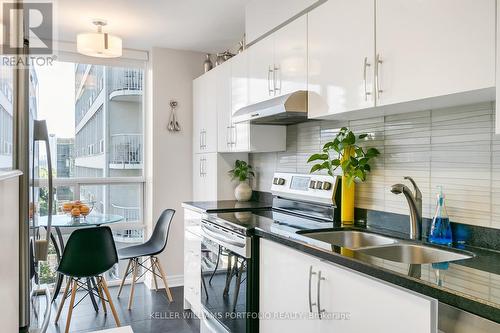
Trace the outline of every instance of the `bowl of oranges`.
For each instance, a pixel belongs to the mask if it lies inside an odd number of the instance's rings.
[[[90,214],[94,206],[92,202],[85,202],[77,200],[75,201],[70,201],[62,203],[61,207],[63,212],[70,215],[74,218],[85,217]]]

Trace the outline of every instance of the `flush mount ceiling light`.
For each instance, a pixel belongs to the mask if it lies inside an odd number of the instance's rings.
[[[106,21],[100,20],[96,20],[92,23],[97,26],[97,33],[81,33],[77,35],[77,51],[84,55],[103,58],[113,58],[122,56],[122,39],[116,36],[110,35],[106,33],[103,33],[102,28],[106,25]]]

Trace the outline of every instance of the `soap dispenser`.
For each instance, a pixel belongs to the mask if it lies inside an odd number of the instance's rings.
[[[441,245],[452,245],[452,236],[451,227],[446,209],[445,202],[445,196],[442,187],[438,187],[439,191],[437,198],[437,205],[436,210],[431,226],[428,239],[429,239],[429,242]]]

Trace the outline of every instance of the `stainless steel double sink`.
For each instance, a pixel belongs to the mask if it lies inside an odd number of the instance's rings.
[[[435,247],[424,245],[416,242],[401,240],[368,232],[353,230],[334,230],[336,231],[304,232],[301,235],[318,241],[345,248],[352,250],[357,254],[362,254],[396,262],[408,264],[426,264],[455,261],[460,260],[469,259],[474,256],[472,253],[464,251],[450,251]]]

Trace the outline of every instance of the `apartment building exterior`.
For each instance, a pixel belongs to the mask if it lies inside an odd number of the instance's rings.
[[[75,64],[75,110],[74,177],[79,178],[124,177],[142,177],[143,168],[143,71],[139,69],[123,68],[83,64]],[[138,204],[142,199],[136,184],[122,184],[118,185],[94,186],[80,187],[81,198],[95,202],[95,209],[101,212],[122,215],[126,222],[135,222],[140,220],[141,210]],[[142,232],[135,232],[128,230],[121,233],[126,238],[142,237]]]
[[[6,169],[12,167],[13,131],[13,118],[12,95],[12,69],[5,66],[0,66],[0,169]]]
[[[14,123],[13,116],[13,68],[9,66],[2,66],[0,68],[0,169],[10,169],[13,165],[13,128]],[[37,118],[38,105],[37,101],[38,93],[38,80],[36,72],[32,67],[29,73],[29,117],[31,121]]]

